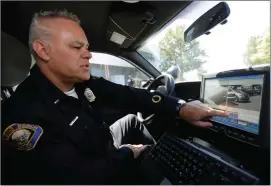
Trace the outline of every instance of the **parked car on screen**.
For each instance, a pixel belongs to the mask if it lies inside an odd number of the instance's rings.
[[[236,101],[235,99],[236,102],[246,101],[246,102],[250,100],[250,98],[249,94],[240,90],[233,90],[234,93],[236,97]]]
[[[232,102],[237,101],[237,99],[234,91],[232,90],[234,89],[229,88],[227,92],[227,98],[226,96],[227,102]]]

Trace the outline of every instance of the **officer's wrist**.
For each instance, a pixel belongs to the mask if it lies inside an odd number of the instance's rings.
[[[183,112],[184,108],[186,105],[186,101],[180,99],[177,103],[176,106],[176,112],[178,117],[182,117],[183,116]]]

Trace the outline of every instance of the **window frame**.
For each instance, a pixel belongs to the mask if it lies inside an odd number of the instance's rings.
[[[93,53],[106,54],[110,56],[113,56],[119,59],[123,60],[131,65],[136,69],[138,70],[146,76],[147,76],[148,79],[145,80],[147,81],[149,79],[154,78],[156,78],[149,73],[140,67],[140,66],[128,59],[123,56],[119,55],[116,55],[112,53],[107,52],[95,51],[90,51],[90,53]],[[92,63],[90,62],[89,62],[90,64]],[[147,62],[149,63],[148,60]]]

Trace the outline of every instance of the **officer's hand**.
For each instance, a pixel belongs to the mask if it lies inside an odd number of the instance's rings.
[[[189,102],[179,110],[179,116],[190,123],[195,126],[204,127],[211,127],[212,125],[211,123],[206,120],[210,119],[213,116],[225,116],[227,115],[226,112],[222,111],[216,110],[208,106],[197,100],[195,101]]]
[[[138,145],[124,144],[126,145],[121,145],[120,148],[123,147],[127,147],[131,149],[133,151],[134,155],[134,159],[136,159],[141,153],[142,152],[148,147],[145,145],[140,144]]]

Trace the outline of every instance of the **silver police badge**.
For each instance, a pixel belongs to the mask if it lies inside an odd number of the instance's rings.
[[[94,94],[90,89],[91,88],[86,88],[84,94],[86,98],[87,98],[89,102],[91,102],[95,101],[96,98]]]

